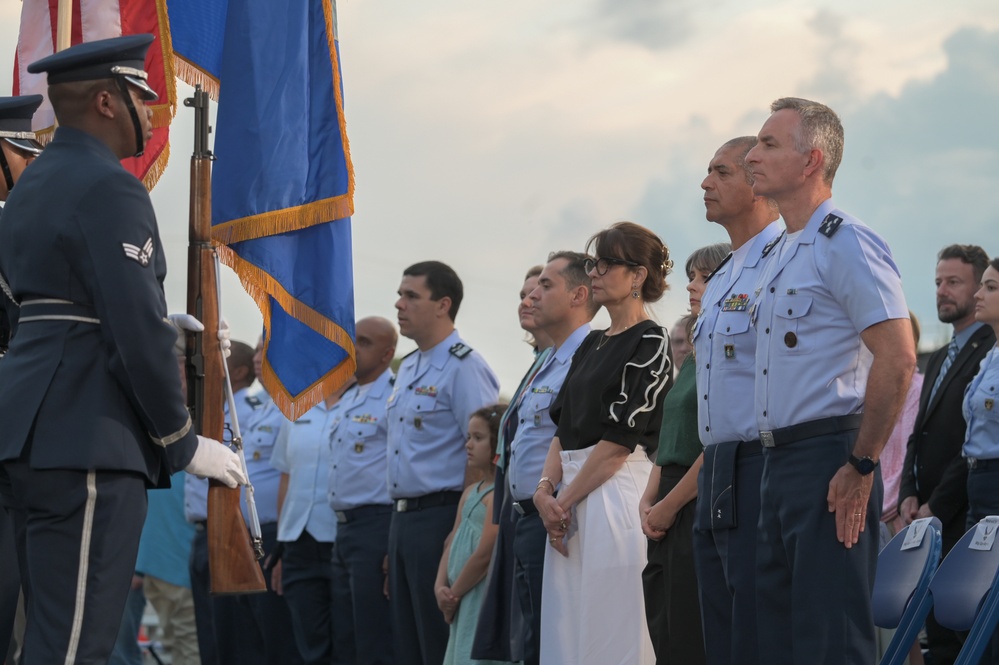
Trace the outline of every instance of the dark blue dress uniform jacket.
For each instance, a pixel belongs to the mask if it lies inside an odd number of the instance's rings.
[[[177,332],[168,321],[162,284],[167,269],[151,201],[142,183],[123,168],[108,146],[87,133],[61,126],[45,152],[26,170],[10,197],[0,223],[0,266],[21,309],[7,312],[17,330],[0,365],[0,462],[19,458],[29,445],[28,461],[32,468],[128,471],[144,475],[150,485],[169,486],[169,474],[188,465],[198,443],[182,395],[174,346]],[[33,312],[64,311],[99,319],[99,324],[65,320],[28,320]],[[28,300],[62,299],[78,306],[28,306]]]

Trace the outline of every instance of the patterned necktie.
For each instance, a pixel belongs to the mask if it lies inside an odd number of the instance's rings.
[[[947,354],[941,365],[939,373],[931,392],[930,401],[932,402],[947,372],[953,363],[958,353],[958,346],[956,337],[952,337],[950,344],[948,345]]]

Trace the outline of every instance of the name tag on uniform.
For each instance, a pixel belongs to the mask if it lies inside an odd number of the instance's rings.
[[[539,428],[542,424],[542,416],[539,412],[534,415],[534,426]]]
[[[269,425],[262,425],[257,428],[258,430],[263,432],[272,433],[273,431],[273,427]]]
[[[995,541],[997,528],[999,528],[999,516],[989,516],[977,524],[975,534],[968,547],[973,550],[988,551],[992,549]]]
[[[539,387],[532,387],[530,391],[534,394],[551,394],[555,392],[551,387],[547,386],[541,386]]]
[[[747,310],[749,303],[749,294],[735,294],[733,293],[723,301],[722,312],[743,311]]]

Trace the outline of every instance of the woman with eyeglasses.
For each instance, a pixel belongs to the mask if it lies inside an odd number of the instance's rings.
[[[703,451],[698,432],[698,413],[695,358],[692,352],[680,368],[674,388],[664,400],[662,425],[656,461],[640,504],[643,531],[649,539],[648,560],[643,577],[648,624],[658,662],[698,665],[706,662],[693,549],[693,529],[697,491],[697,477],[703,461]],[[690,336],[701,310],[701,301],[711,274],[731,251],[730,243],[718,243],[695,250],[686,262],[690,311],[694,318],[688,330]]]
[[[667,330],[650,318],[646,305],[659,301],[667,287],[665,278],[672,266],[668,250],[658,236],[642,226],[622,221],[594,235],[587,243],[587,252],[596,256],[587,263],[593,300],[607,310],[611,323],[606,330],[591,332],[577,350],[562,388],[550,411],[557,428],[534,499],[549,536],[544,569],[541,620],[541,665],[641,665],[654,663],[654,655],[647,628],[641,578],[646,561],[646,544],[637,509],[652,466],[650,459],[658,445],[663,398],[672,384],[672,369]]]

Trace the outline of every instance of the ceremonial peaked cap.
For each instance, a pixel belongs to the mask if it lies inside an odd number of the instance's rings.
[[[43,100],[42,95],[28,95],[13,97],[0,97],[0,137],[19,149],[36,156],[42,152],[42,146],[36,141],[36,136],[31,127],[31,118]]]
[[[48,73],[48,85],[71,82],[111,78],[120,76],[139,90],[146,101],[156,100],[159,95],[147,84],[147,74],[144,69],[145,55],[154,38],[151,34],[136,34],[78,44],[27,65],[27,71],[31,73]]]

